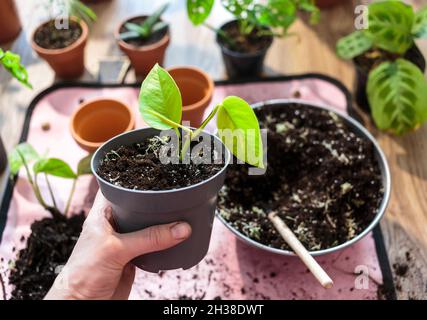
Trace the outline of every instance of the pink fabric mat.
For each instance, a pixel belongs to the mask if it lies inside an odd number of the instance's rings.
[[[209,253],[199,265],[187,271],[180,270],[154,274],[138,271],[131,295],[131,299],[165,299],[190,298],[211,299],[218,297],[225,299],[375,299],[377,295],[377,283],[382,283],[382,275],[375,248],[375,244],[371,234],[351,247],[334,254],[320,257],[317,259],[335,281],[335,286],[329,290],[323,289],[297,258],[277,256],[251,247],[236,239],[217,219],[214,225]],[[114,88],[90,88],[68,87],[54,90],[43,97],[36,105],[30,123],[28,140],[40,153],[48,150],[49,155],[62,158],[76,167],[78,160],[86,154],[74,141],[69,132],[69,117],[81,98],[85,100],[100,96],[117,98],[137,109],[138,89],[126,87]],[[296,91],[301,99],[330,105],[344,113],[346,109],[346,97],[338,87],[329,82],[319,79],[302,79],[289,81],[226,85],[217,86],[212,105],[227,95],[238,95],[246,99],[251,103],[269,99],[288,98],[294,97]],[[8,276],[8,262],[15,259],[16,252],[26,244],[19,240],[24,236],[28,236],[32,222],[48,215],[37,203],[22,171],[13,192],[6,225],[0,245],[0,270]],[[72,206],[77,211],[90,208],[98,186],[92,176],[81,177],[78,182],[76,194]],[[62,179],[51,179],[59,200],[59,206],[64,206],[64,202],[71,186],[69,182]],[[369,286],[365,289],[356,289],[354,285],[362,280],[353,275],[357,266],[364,266],[369,272],[369,279],[363,279]],[[51,128],[48,132],[42,131],[42,124],[50,122]],[[46,186],[42,184],[42,191],[48,199]],[[141,120],[137,126],[144,125]]]

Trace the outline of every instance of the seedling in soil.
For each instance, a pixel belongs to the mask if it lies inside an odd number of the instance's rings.
[[[11,75],[28,88],[32,89],[32,85],[29,83],[27,70],[25,68],[20,62],[20,56],[12,52],[8,51],[3,51],[0,47],[0,62],[3,66]]]
[[[90,8],[78,0],[48,0],[47,9],[48,11],[53,7],[57,7],[65,10],[66,13],[69,17],[72,16],[82,19],[88,22],[96,21],[97,17],[94,11]]]
[[[217,115],[217,126],[219,130],[219,136],[227,148],[239,159],[251,165],[263,168],[263,150],[258,120],[254,112],[248,103],[239,97],[233,96],[226,97],[223,101],[214,107],[212,111],[202,123],[200,127],[194,130],[181,124],[182,112],[182,98],[178,87],[173,79],[168,72],[156,64],[152,69],[142,84],[139,99],[140,111],[145,122],[153,128],[160,130],[175,130],[178,140],[181,141],[181,130],[185,138],[185,142],[178,148],[179,159],[182,161],[190,146],[191,142],[196,140],[210,121]],[[234,134],[238,132],[237,139],[230,138],[230,134]]]
[[[125,24],[126,29],[129,30],[120,34],[120,39],[124,41],[129,40],[138,39],[145,40],[149,38],[154,34],[163,32],[168,28],[168,24],[160,19],[162,15],[167,9],[170,3],[166,3],[155,11],[152,15],[146,18],[142,24],[138,24],[129,22]]]
[[[90,166],[91,154],[81,159],[78,165],[77,172],[74,172],[68,164],[62,160],[57,158],[49,158],[44,155],[39,155],[35,149],[28,143],[21,143],[15,147],[9,155],[9,163],[11,175],[16,175],[22,167],[24,168],[29,182],[33,190],[35,196],[38,201],[45,209],[51,213],[53,218],[61,218],[67,215],[69,210],[74,193],[78,177],[87,174],[91,174]],[[64,209],[62,213],[58,206],[49,180],[49,176],[60,177],[73,180],[72,187]],[[40,175],[43,175],[47,185],[51,199],[51,203],[48,203],[43,197],[40,190],[39,183]],[[32,167],[30,168],[31,163]]]
[[[385,1],[369,4],[368,18],[369,28],[356,31],[338,41],[336,48],[337,54],[344,59],[356,59],[366,56],[376,61],[369,73],[367,88],[367,93],[373,119],[379,129],[387,130],[399,135],[418,127],[427,120],[427,83],[423,74],[416,65],[404,58],[406,52],[414,46],[414,39],[421,38],[427,38],[427,6],[415,13],[411,6],[398,1]]]
[[[218,34],[222,39],[233,50],[242,51],[241,46],[246,42],[246,38],[253,37],[261,38],[265,36],[284,37],[289,35],[288,30],[297,17],[298,11],[303,11],[311,13],[310,21],[314,24],[318,22],[319,18],[319,10],[316,6],[314,0],[269,0],[262,3],[258,1],[248,0],[221,0],[223,7],[234,16],[238,23],[240,36],[236,38],[225,31],[209,25],[206,21],[212,10],[215,0],[187,0],[187,11],[189,18],[194,25],[204,25]]]

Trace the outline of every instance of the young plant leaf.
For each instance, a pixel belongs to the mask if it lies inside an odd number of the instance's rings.
[[[149,36],[152,32],[152,29],[155,24],[159,21],[162,15],[167,9],[169,5],[169,3],[166,3],[160,7],[151,15],[143,22],[142,27],[147,29]]]
[[[235,96],[230,96],[225,98],[220,107],[217,114],[217,126],[219,130],[219,136],[228,149],[232,151],[237,158],[251,165],[263,168],[263,149],[259,124],[256,116],[253,110],[247,102],[240,98]]]
[[[49,158],[45,159],[41,159],[34,163],[33,170],[35,174],[41,173],[45,173],[49,175],[60,177],[64,178],[73,179],[77,178],[77,176],[67,163],[60,159],[54,158]]]
[[[258,19],[259,23],[267,27],[276,28],[280,28],[281,30],[280,34],[284,37],[287,33],[288,29],[296,19],[296,12],[297,8],[293,1],[289,0],[269,0],[267,6],[262,5],[258,6]]]
[[[372,48],[373,44],[372,39],[367,36],[364,31],[355,31],[347,36],[342,38],[337,42],[336,49],[338,56],[344,59],[352,59],[362,54]]]
[[[207,18],[211,12],[214,4],[214,0],[187,0],[187,13],[190,20],[195,26],[202,24]]]
[[[40,157],[36,150],[28,143],[21,143],[14,148],[10,153],[8,159],[11,175],[15,175],[19,172],[20,168],[24,165],[23,158],[27,164],[32,161],[38,160]]]
[[[153,128],[160,130],[165,130],[178,127],[174,124],[180,124],[182,115],[182,100],[180,91],[174,80],[169,73],[157,64],[156,64],[149,73],[142,84],[139,99],[139,108],[144,121]],[[162,120],[158,115],[171,121],[169,122]]]
[[[79,161],[77,169],[77,175],[79,176],[88,174],[92,174],[91,166],[91,162],[93,155],[93,153],[90,153]]]
[[[393,53],[404,54],[413,44],[412,30],[414,19],[414,13],[411,6],[405,4],[399,1],[386,1],[382,2],[376,2],[369,5],[368,19],[369,27],[366,31],[367,35],[372,38],[375,46]]]
[[[414,24],[412,29],[412,33],[415,37],[420,38],[427,38],[427,6],[419,10],[415,15]]]
[[[318,7],[316,5],[315,0],[297,0],[296,4],[297,4],[299,10],[305,11],[309,13],[310,13],[310,23],[312,24],[316,24],[319,22],[320,18],[320,11]]]
[[[32,90],[32,85],[29,83],[27,70],[25,68],[20,62],[20,56],[16,54],[9,51],[4,52],[1,48],[0,51],[0,62],[9,73],[20,82]]]
[[[398,59],[393,62],[384,62],[370,72],[367,89],[369,102],[371,106],[373,119],[380,130],[389,130],[399,135],[416,128],[427,120],[427,84],[423,74],[418,67],[410,62],[403,59]]]
[[[140,36],[145,38],[146,37],[148,36],[148,30],[137,24],[128,22],[128,23],[125,24],[126,29],[127,29],[131,32],[136,33]]]
[[[96,21],[97,17],[94,11],[90,8],[78,0],[69,0],[68,4],[69,6],[69,11],[68,11],[70,16],[74,16],[81,19],[85,20],[87,22]]]

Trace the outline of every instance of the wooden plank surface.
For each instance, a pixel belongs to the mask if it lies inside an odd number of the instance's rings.
[[[419,130],[399,138],[379,132],[370,125],[370,130],[376,136],[386,155],[392,171],[393,187],[391,201],[382,225],[391,262],[396,272],[399,298],[427,299],[427,124]],[[369,1],[343,0],[341,5],[330,10],[323,11],[321,23],[314,27],[309,25],[304,18],[296,22],[291,31],[299,35],[283,39],[276,39],[266,59],[266,74],[317,72],[332,76],[342,81],[348,88],[352,90],[354,72],[352,64],[338,59],[334,52],[335,41],[352,30],[354,18],[354,6],[359,3]],[[5,72],[0,69],[0,132],[8,150],[17,143],[22,126],[25,112],[29,103],[36,94],[56,81],[53,73],[47,64],[36,56],[29,44],[32,32],[39,23],[49,17],[49,13],[39,0],[17,0],[23,26],[23,30],[18,39],[3,48],[9,48],[21,55],[23,63],[27,65],[34,90],[29,90],[22,87]],[[225,78],[220,52],[212,32],[203,27],[196,28],[188,21],[183,0],[174,0],[164,19],[171,23],[172,41],[167,52],[165,66],[184,65],[195,65],[209,72],[214,79],[221,79]],[[102,4],[92,5],[98,15],[98,20],[92,27],[86,53],[86,72],[81,80],[95,80],[98,72],[99,60],[116,58],[121,56],[113,37],[113,31],[125,17],[153,11],[153,1],[121,0],[112,0]],[[212,25],[218,26],[231,17],[220,6],[218,2],[209,20]],[[424,54],[427,55],[427,45],[424,41],[417,43]],[[410,0],[417,9],[423,4],[423,0]],[[6,178],[5,174],[0,181],[0,196]],[[408,265],[408,269],[402,276],[402,270]],[[163,1],[156,1],[156,5],[160,5]]]

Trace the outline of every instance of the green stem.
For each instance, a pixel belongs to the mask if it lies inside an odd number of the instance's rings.
[[[51,185],[48,178],[48,176],[46,173],[44,174],[45,178],[48,188],[54,208],[58,210],[58,209],[55,198],[53,192]]]
[[[180,132],[178,128],[175,128],[175,132],[177,136],[178,140],[178,154],[180,153],[181,147],[181,136]]]
[[[222,30],[218,28],[216,28],[205,22],[205,23],[202,24],[207,27],[209,29],[218,34],[232,49],[236,49],[238,46],[235,40],[230,37]]]
[[[148,112],[157,117],[162,121],[170,126],[175,129],[178,128],[180,128],[185,131],[189,133],[192,132],[191,129],[188,128],[169,119],[160,114],[155,111],[151,110],[148,110]]]
[[[192,133],[188,133],[184,144],[181,151],[180,157],[180,161],[182,161],[186,153],[190,146],[192,139]]]
[[[66,205],[64,212],[64,214],[66,217],[69,210],[71,203],[75,190],[76,186],[77,178],[73,180],[73,183],[71,189]]]

